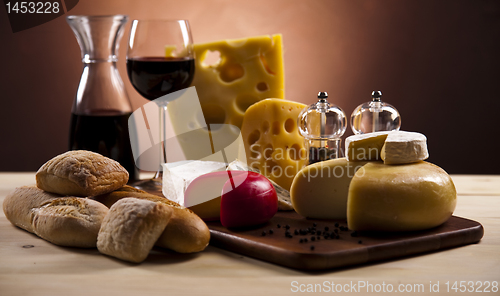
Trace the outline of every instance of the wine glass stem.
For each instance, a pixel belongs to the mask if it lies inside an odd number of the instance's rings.
[[[166,126],[167,122],[166,115],[167,117],[167,106],[168,102],[160,102],[159,108],[160,116],[159,115],[160,121],[160,138],[162,145],[160,145],[160,156],[159,158],[161,163],[160,164],[158,170],[155,175],[153,179],[161,179],[163,174],[162,175],[163,169],[163,164],[167,163],[167,144],[166,146],[167,138],[167,130]]]

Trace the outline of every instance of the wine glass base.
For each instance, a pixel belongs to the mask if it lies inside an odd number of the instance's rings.
[[[153,179],[143,180],[137,181],[130,184],[130,186],[134,187],[152,194],[160,196],[164,196],[162,192],[162,179],[154,178]]]

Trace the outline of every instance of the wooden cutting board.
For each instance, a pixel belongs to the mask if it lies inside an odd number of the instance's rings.
[[[413,255],[427,252],[436,251],[478,242],[482,238],[484,231],[482,225],[475,221],[453,216],[441,226],[425,231],[398,233],[353,232],[346,229],[346,221],[306,219],[293,212],[278,212],[272,220],[265,225],[255,229],[230,230],[224,227],[218,222],[207,222],[211,232],[211,245],[252,257],[284,266],[302,270],[322,270],[343,267]],[[303,232],[315,226],[316,234],[300,234],[301,228]],[[287,224],[291,235],[285,236]],[[325,239],[325,226],[330,237]],[[322,231],[318,236],[317,231]],[[299,231],[297,236],[295,230]]]

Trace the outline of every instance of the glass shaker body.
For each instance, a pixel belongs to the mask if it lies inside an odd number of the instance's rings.
[[[309,164],[336,158],[343,156],[340,145],[342,135],[344,134],[346,127],[346,121],[345,114],[340,107],[331,104],[326,100],[327,96],[326,92],[320,92],[318,96],[318,102],[307,107],[299,114],[298,123],[300,133],[305,139],[305,144],[307,151]]]
[[[399,113],[394,106],[381,101],[382,91],[374,91],[372,94],[372,101],[361,104],[355,109],[351,115],[351,127],[354,134],[362,134],[381,131],[396,131],[400,129],[401,125],[401,118]]]
[[[83,69],[72,110],[69,145],[69,150],[87,150],[99,153],[117,161],[128,170],[130,182],[138,179],[138,171],[134,163],[128,129],[128,119],[132,111],[131,104],[116,66],[118,45],[123,33],[123,28],[128,19],[126,15],[112,15],[110,16],[68,16],[67,20],[77,39],[81,49]]]

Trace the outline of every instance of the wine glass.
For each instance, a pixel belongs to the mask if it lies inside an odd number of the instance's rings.
[[[146,99],[153,100],[170,93],[189,87],[193,79],[195,70],[193,44],[188,20],[133,20],[128,44],[127,57],[127,70],[130,81],[136,90]],[[149,192],[162,193],[162,166],[159,162],[158,169],[153,179],[138,182],[133,186]],[[160,136],[164,139],[160,157],[163,163],[166,163],[165,131],[167,103],[165,100],[157,100],[160,111]]]

